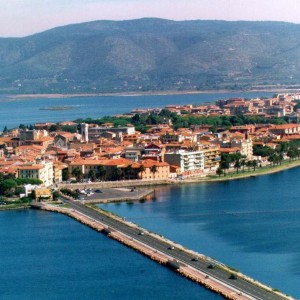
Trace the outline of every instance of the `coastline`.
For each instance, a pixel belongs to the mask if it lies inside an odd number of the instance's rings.
[[[262,90],[255,89],[245,90],[229,90],[224,89],[220,90],[198,90],[200,91],[191,90],[175,91],[177,90],[156,91],[142,92],[138,91],[134,92],[100,93],[80,93],[68,94],[62,93],[56,94],[58,93],[24,94],[17,94],[7,95],[10,99],[14,100],[25,99],[48,98],[60,98],[83,97],[105,97],[109,96],[112,97],[116,96],[120,97],[126,97],[131,96],[129,97],[142,96],[148,96],[183,95],[211,94],[234,93],[260,93],[258,92],[265,93],[284,93],[299,92],[299,90],[274,89],[269,89],[271,90],[266,89]]]
[[[226,176],[222,175],[220,177],[216,175],[211,175],[211,177],[193,178],[183,180],[182,183],[190,183],[211,182],[216,182],[232,180],[244,179],[253,178],[253,177],[267,175],[280,172],[283,171],[297,167],[300,167],[300,160],[296,160],[298,161],[290,161],[292,162],[286,161],[281,164],[281,165],[262,167],[263,168],[257,167],[255,171],[252,170],[243,172],[241,169],[238,174],[236,171],[228,173]]]
[[[257,167],[255,171],[251,170],[252,171],[245,170],[244,173],[241,169],[237,175],[235,170],[225,176],[212,175],[205,177],[198,177],[188,178],[181,180],[172,180],[168,179],[162,180],[149,180],[145,181],[141,180],[108,181],[94,182],[87,184],[88,183],[63,184],[59,184],[58,188],[71,188],[69,189],[79,188],[79,189],[87,187],[87,186],[92,189],[109,189],[130,187],[130,188],[134,187],[139,188],[146,187],[150,190],[151,189],[155,189],[155,186],[170,185],[196,184],[203,183],[210,183],[227,181],[232,180],[247,179],[254,178],[258,176],[266,175],[283,171],[300,166],[300,160],[292,161],[293,162],[286,161],[281,164],[277,166]],[[119,202],[123,202],[130,201],[130,199],[123,196],[119,198]],[[101,203],[103,199],[99,199],[94,203]],[[106,201],[102,203],[106,203],[110,201]]]

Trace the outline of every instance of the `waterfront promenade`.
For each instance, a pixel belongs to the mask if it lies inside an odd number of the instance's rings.
[[[241,274],[234,274],[238,277],[232,277],[233,272],[221,264],[186,249],[181,246],[146,231],[133,224],[124,221],[100,211],[96,211],[81,204],[80,202],[63,199],[72,209],[59,208],[47,205],[42,207],[47,210],[57,211],[68,215],[93,228],[104,233],[114,239],[140,252],[154,260],[162,264],[167,265],[181,274],[222,295],[228,299],[276,299],[293,299],[278,293],[275,293],[272,289],[246,278]],[[213,264],[213,268],[208,267]]]

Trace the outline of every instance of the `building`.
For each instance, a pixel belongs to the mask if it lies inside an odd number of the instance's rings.
[[[124,157],[129,160],[137,162],[137,161],[141,160],[142,154],[144,150],[144,148],[138,147],[128,147],[124,149]]]
[[[50,200],[50,202],[53,198],[52,195],[51,190],[46,188],[42,188],[38,187],[33,190],[34,198],[35,200],[39,202],[45,200]]]
[[[291,134],[298,134],[300,131],[300,124],[284,124],[280,125],[277,125],[270,128],[269,127],[269,132],[273,133],[274,134],[280,135]]]
[[[81,133],[85,142],[87,142],[90,140],[94,140],[98,139],[107,135],[115,134],[116,135],[116,139],[122,140],[122,135],[134,135],[135,133],[135,127],[133,126],[121,127],[113,128],[115,127],[105,126],[93,126],[82,122],[81,127]]]
[[[204,169],[207,171],[215,171],[218,169],[221,159],[220,152],[219,148],[213,148],[211,149],[207,149],[203,150],[204,154]]]
[[[53,184],[54,176],[53,166],[53,162],[44,162],[44,161],[39,164],[31,164],[20,166],[18,170],[19,175],[18,173],[19,178],[24,178],[37,179],[42,181],[44,186],[47,187],[51,186]]]
[[[202,174],[204,170],[205,166],[205,156],[204,151],[192,151],[190,152],[182,150],[176,151],[178,152],[165,153],[164,158],[165,162],[169,163],[170,165],[179,166],[181,174],[185,176],[193,176]]]
[[[168,163],[164,162],[160,162],[149,159],[138,162],[144,167],[144,171],[139,174],[140,179],[145,180],[153,179],[158,180],[164,180],[169,179],[170,175],[170,166]]]

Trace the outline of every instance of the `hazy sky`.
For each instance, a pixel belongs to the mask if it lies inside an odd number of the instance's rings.
[[[25,36],[59,26],[74,23],[78,23],[95,20],[121,20],[148,17],[156,17],[177,20],[203,19],[226,20],[269,20],[284,21],[300,23],[300,0],[187,0],[0,0],[0,37],[17,36]]]

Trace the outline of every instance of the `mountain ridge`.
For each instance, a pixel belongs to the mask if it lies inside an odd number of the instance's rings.
[[[95,21],[68,25],[54,28],[22,38],[0,38],[0,92],[5,93],[89,93],[182,90],[239,89],[250,89],[254,86],[275,85],[298,85],[300,81],[300,25],[282,22],[218,21],[178,21],[150,18],[122,21]]]

